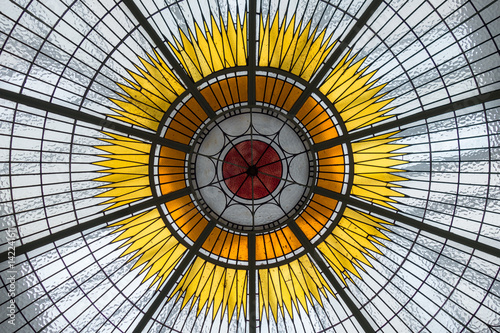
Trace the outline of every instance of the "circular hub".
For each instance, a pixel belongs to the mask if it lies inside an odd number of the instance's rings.
[[[348,194],[352,177],[351,148],[345,143],[317,151],[317,144],[343,135],[346,129],[336,111],[328,106],[328,102],[313,94],[293,118],[288,113],[300,89],[294,78],[273,75],[257,76],[258,88],[273,87],[275,94],[256,94],[256,104],[249,107],[246,94],[226,90],[227,98],[214,100],[208,98],[222,86],[245,82],[245,73],[235,73],[235,77],[219,76],[215,82],[208,81],[200,83],[200,92],[212,102],[215,115],[209,118],[193,97],[184,97],[172,106],[173,111],[163,118],[157,133],[162,137],[186,145],[189,149],[178,150],[172,146],[158,145],[151,149],[150,160],[153,166],[151,178],[157,196],[173,197],[158,206],[165,224],[173,235],[186,246],[194,244],[206,228],[212,230],[197,253],[206,259],[247,268],[249,258],[247,249],[251,241],[255,242],[255,264],[260,267],[273,267],[282,261],[302,255],[304,248],[295,235],[290,223],[294,222],[314,244],[322,241],[337,224],[345,207],[345,203],[315,192],[317,188],[324,188],[337,193]]]
[[[254,165],[252,165],[248,167],[247,172],[246,172],[248,176],[253,177],[257,176],[258,174],[258,167]]]
[[[282,165],[278,153],[268,144],[261,141],[252,140],[248,140],[240,143],[233,147],[225,156],[222,169],[224,182],[230,191],[240,197],[246,199],[260,199],[270,194],[276,189],[279,184],[282,173]]]
[[[194,176],[191,183],[195,191],[195,196],[208,215],[229,227],[240,230],[260,230],[272,228],[293,217],[308,198],[314,179],[314,162],[307,137],[296,124],[276,112],[256,108],[238,110],[223,114],[203,128],[196,139],[191,164]]]

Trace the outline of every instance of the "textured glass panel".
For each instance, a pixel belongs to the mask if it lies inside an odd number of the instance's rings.
[[[2,3],[0,22],[0,332],[8,332],[402,332],[494,332],[500,327],[499,235],[500,201],[500,22],[498,1],[404,1],[312,0],[308,1],[126,0],[15,0]]]
[[[401,159],[410,162],[403,167],[408,171],[406,174],[409,181],[401,182],[402,188],[399,190],[407,196],[397,200],[404,206],[397,206],[403,211],[414,216],[423,218],[425,222],[444,228],[450,227],[456,233],[475,239],[479,234],[483,242],[494,244],[498,242],[496,235],[499,225],[492,220],[499,213],[492,207],[497,206],[498,185],[495,179],[495,168],[498,157],[497,151],[496,132],[492,127],[496,123],[489,120],[497,113],[496,103],[487,109],[477,106],[457,111],[455,115],[449,114],[429,119],[426,123],[412,124],[398,134],[403,138],[398,142],[410,145],[399,151],[405,153]]]
[[[36,109],[19,106],[17,110],[6,107],[3,112],[2,126],[11,137],[10,144],[0,148],[5,157],[2,163],[5,186],[2,186],[5,196],[2,207],[5,211],[3,218],[11,226],[17,225],[19,235],[23,242],[28,242],[44,235],[64,229],[83,221],[95,218],[99,215],[103,207],[98,205],[106,200],[94,197],[104,191],[98,187],[103,184],[92,180],[101,175],[98,171],[103,168],[92,164],[103,159],[97,156],[102,152],[94,147],[104,143],[98,139],[105,137],[102,133],[84,123],[79,124],[68,118],[50,115]],[[7,116],[15,111],[15,118]]]
[[[53,99],[60,104],[65,103],[72,108],[77,108],[93,114],[97,112],[104,114],[112,113],[109,108],[114,105],[108,98],[118,96],[114,93],[120,90],[116,82],[124,83],[124,79],[132,79],[126,70],[140,64],[138,57],[147,58],[146,53],[153,54],[152,48],[143,33],[135,27],[129,18],[130,14],[119,7],[112,7],[110,11],[106,11],[105,3],[79,3],[63,12],[60,20],[53,27],[55,15],[49,5],[34,2],[34,9],[22,14],[19,24],[15,25],[0,55],[3,69],[9,73],[1,77],[12,85],[25,86],[26,94],[45,99]],[[47,33],[41,37],[39,33],[45,29]],[[27,77],[20,77],[21,73],[25,73]]]
[[[490,289],[497,283],[499,269],[495,258],[451,242],[445,244],[442,238],[438,238],[427,233],[422,233],[396,222],[394,226],[388,227],[391,231],[386,234],[392,242],[383,241],[384,247],[379,247],[384,255],[376,255],[378,260],[374,263],[373,267],[363,266],[365,270],[360,272],[362,279],[355,279],[354,283],[348,283],[355,297],[382,331],[410,331],[426,329],[432,331],[438,326],[433,318],[448,318],[441,325],[452,331],[461,330],[466,327],[474,331],[486,330],[490,326],[498,326],[498,320],[488,315],[488,313],[497,311],[498,306],[492,303],[480,305]],[[485,307],[483,316],[476,314],[480,307]],[[474,316],[474,329],[470,326]]]
[[[391,2],[387,6],[382,5],[375,14],[370,27],[362,31],[363,37],[356,42],[353,49],[361,57],[367,57],[365,64],[378,69],[374,77],[387,84],[388,97],[397,98],[389,105],[397,108],[393,112],[397,114],[405,114],[453,101],[498,88],[478,89],[494,82],[489,78],[498,77],[496,73],[499,61],[498,46],[493,46],[491,38],[498,34],[498,29],[488,30],[484,28],[483,22],[497,4],[492,2],[482,4],[483,8],[478,8],[474,2],[464,4],[444,2],[431,4],[429,3],[412,1],[401,7],[397,2]]]
[[[111,326],[126,330],[131,325],[138,312],[155,293],[154,288],[148,288],[149,283],[140,283],[145,276],[137,271],[130,271],[133,263],[129,261],[131,255],[121,257],[120,243],[110,243],[116,237],[110,234],[113,229],[106,228],[88,232],[83,236],[57,242],[57,248],[49,246],[16,258],[16,305],[34,330],[38,331],[47,325],[53,329],[61,329],[67,325],[78,331],[108,330]],[[8,285],[9,270],[5,269],[1,274],[3,285]],[[2,325],[6,329],[9,324],[4,321]],[[8,302],[1,305],[6,307]]]

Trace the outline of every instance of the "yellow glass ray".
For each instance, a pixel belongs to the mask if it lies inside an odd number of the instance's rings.
[[[287,264],[267,269],[260,269],[258,272],[260,318],[262,318],[264,310],[268,319],[271,315],[277,322],[278,311],[281,311],[282,316],[285,309],[293,319],[293,307],[299,310],[299,303],[305,311],[308,311],[307,300],[312,304],[313,298],[320,304],[322,304],[320,293],[327,297],[327,292],[334,296],[333,292],[320,273],[313,262],[305,255]]]
[[[113,117],[138,126],[156,131],[163,116],[173,102],[185,89],[159,54],[155,53],[156,59],[148,54],[148,61],[139,57],[139,59],[144,68],[136,66],[137,73],[130,70],[128,72],[134,81],[130,80],[126,80],[128,85],[116,83],[125,93],[117,93],[122,99],[111,98],[111,100],[120,108],[110,108],[120,115],[110,115]]]
[[[120,247],[127,247],[121,256],[136,252],[129,260],[137,259],[132,269],[142,266],[141,273],[147,270],[147,273],[143,280],[145,282],[156,275],[151,284],[152,287],[158,280],[161,280],[157,287],[157,289],[162,285],[177,263],[182,257],[186,250],[167,229],[157,209],[154,209],[114,223],[109,227],[119,227],[112,233],[120,233],[112,242],[127,240]]]
[[[365,58],[355,61],[356,55],[352,56],[348,52],[333,69],[319,88],[320,91],[332,102],[339,113],[349,131],[367,126],[371,124],[379,122],[391,116],[385,116],[391,109],[384,109],[393,99],[382,99],[384,95],[379,93],[385,85],[375,85],[376,81],[369,82],[377,71],[366,73],[368,68],[362,68]]]
[[[258,66],[279,68],[285,70],[306,80],[310,79],[325,59],[335,44],[331,40],[332,36],[326,36],[326,29],[317,34],[317,29],[311,32],[311,22],[307,23],[303,30],[301,21],[295,28],[295,14],[286,27],[286,15],[280,24],[279,19],[279,12],[271,19],[269,16],[265,23],[261,18],[260,25],[259,54]]]
[[[357,269],[363,269],[361,263],[371,266],[369,259],[374,257],[367,249],[376,253],[381,253],[374,243],[382,244],[373,237],[390,240],[381,230],[388,230],[384,225],[389,223],[385,221],[355,210],[347,207],[337,226],[324,242],[318,245],[318,248],[337,275],[346,283],[346,278],[352,281],[352,275],[361,278]]]
[[[405,170],[393,167],[408,163],[399,158],[404,154],[393,152],[407,146],[400,144],[394,144],[399,139],[396,137],[391,137],[398,132],[392,132],[356,142],[351,144],[353,152],[354,166],[354,172],[353,185],[351,193],[354,195],[367,200],[372,201],[389,208],[396,209],[390,203],[397,203],[392,197],[403,197],[401,193],[393,188],[400,187],[392,182],[407,180],[405,177],[398,176],[393,173],[400,173]]]
[[[183,296],[182,308],[191,300],[191,309],[197,302],[197,315],[199,315],[202,309],[206,306],[206,315],[213,306],[213,319],[220,310],[220,318],[224,317],[226,310],[230,321],[235,312],[238,318],[242,310],[246,314],[247,290],[247,282],[248,278],[246,270],[238,270],[215,265],[200,258],[196,258],[190,266],[177,286],[171,294],[170,298],[174,297],[177,293],[177,301]]]
[[[150,144],[144,143],[140,141],[119,135],[110,133],[103,133],[112,139],[103,139],[101,140],[110,144],[95,147],[109,154],[98,155],[107,159],[103,161],[96,162],[93,164],[107,168],[98,171],[109,174],[93,180],[109,183],[101,186],[101,188],[109,188],[109,190],[96,196],[101,197],[111,198],[101,204],[112,204],[105,209],[112,209],[143,198],[151,196],[151,190],[149,185],[148,167]]]
[[[169,43],[169,45],[180,62],[190,77],[196,82],[209,75],[215,72],[226,68],[238,66],[245,66],[247,57],[247,29],[246,16],[242,23],[239,15],[237,15],[235,23],[232,14],[228,13],[227,27],[220,16],[218,24],[214,17],[211,17],[211,31],[205,22],[204,33],[196,22],[195,25],[195,31],[189,31],[188,36],[179,28],[180,41],[174,38],[174,43]]]

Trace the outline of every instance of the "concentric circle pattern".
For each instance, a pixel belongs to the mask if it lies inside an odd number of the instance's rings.
[[[496,0],[364,0],[236,0],[11,0],[0,3],[0,248],[0,332],[95,332],[146,333],[167,332],[222,333],[500,332],[500,2]]]
[[[214,230],[200,249],[199,255],[215,263],[228,260],[235,265],[248,265],[246,253],[235,255],[230,252],[213,256],[213,248],[240,248],[248,245],[248,233],[254,235],[258,252],[255,257],[257,266],[263,267],[279,265],[282,260],[290,260],[301,255],[304,249],[290,228],[290,222],[297,223],[309,239],[316,243],[321,241],[338,222],[345,204],[337,200],[314,194],[311,189],[318,185],[324,186],[333,192],[346,193],[349,187],[350,171],[349,145],[344,144],[321,151],[316,156],[311,146],[327,135],[332,138],[345,131],[344,126],[334,109],[329,110],[324,102],[310,102],[293,118],[287,117],[293,92],[301,92],[288,83],[298,79],[292,76],[275,78],[257,77],[264,90],[266,85],[281,86],[279,93],[272,95],[256,94],[261,106],[252,108],[242,107],[239,98],[245,95],[220,88],[248,79],[243,75],[231,81],[223,77],[216,84],[201,83],[199,89],[215,110],[217,116],[210,118],[205,117],[193,96],[177,100],[172,106],[176,111],[163,119],[157,133],[169,140],[193,144],[193,150],[187,154],[175,152],[170,148],[158,146],[159,156],[151,155],[153,165],[158,165],[153,174],[152,181],[157,184],[157,196],[164,196],[187,185],[194,190],[190,198],[175,200],[159,206],[167,226],[180,241],[188,246],[196,242],[202,229],[214,223]],[[184,126],[181,137],[181,119],[196,119],[197,126],[188,132]],[[328,211],[320,217],[315,211],[317,205],[328,207]],[[184,178],[178,171],[181,164],[189,169]],[[317,224],[313,226],[308,222],[310,216],[317,216]],[[191,220],[194,213],[200,221],[194,226],[187,219]],[[215,97],[220,93],[225,98]],[[190,208],[187,214],[186,203]]]
[[[206,211],[214,220],[223,221],[229,226],[243,230],[264,229],[276,226],[293,216],[307,200],[310,186],[315,182],[313,175],[315,168],[307,139],[297,126],[279,114],[261,109],[241,109],[222,116],[211,123],[197,137],[191,166],[194,171],[193,187],[202,206],[207,205]]]

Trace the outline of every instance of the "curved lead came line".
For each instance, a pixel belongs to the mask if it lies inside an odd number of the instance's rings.
[[[83,232],[91,228],[97,227],[140,211],[146,209],[153,207],[158,204],[168,202],[189,194],[193,191],[188,187],[158,197],[149,199],[140,203],[130,206],[94,219],[60,231],[47,236],[17,247],[16,250],[16,254],[23,254],[67,237],[69,237],[75,234]],[[8,257],[6,251],[2,257],[6,261]]]

